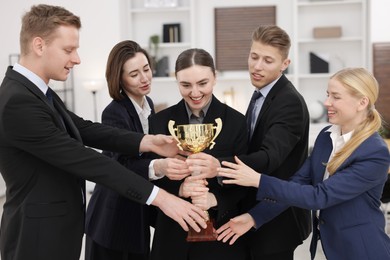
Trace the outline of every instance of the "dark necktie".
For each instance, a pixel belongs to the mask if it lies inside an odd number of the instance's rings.
[[[60,120],[65,130],[66,130],[66,126],[63,118],[55,107],[54,105],[53,96],[53,90],[50,88],[48,88],[48,89],[45,95],[46,95],[47,98],[53,110],[57,116]]]
[[[45,95],[46,95],[47,98],[54,111],[62,123],[63,126],[66,131],[67,131],[67,129],[63,118],[56,108],[55,109],[53,98],[53,90],[50,88],[48,88],[48,89]],[[85,205],[86,199],[85,186],[85,182],[83,179],[79,178],[79,182],[81,187],[82,196],[84,207]]]
[[[52,106],[54,108],[53,98],[52,89],[50,88],[49,87],[46,93],[46,96],[49,101],[49,102]]]
[[[257,99],[261,97],[262,95],[260,91],[254,91],[253,95],[252,95],[248,109],[246,114],[247,118],[247,122],[249,137],[251,137],[252,133],[252,122],[254,125],[256,117],[255,112],[254,110]]]

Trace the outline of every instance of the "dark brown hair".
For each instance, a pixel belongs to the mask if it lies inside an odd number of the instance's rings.
[[[146,57],[150,66],[150,59],[148,54],[145,49],[141,48],[139,44],[133,41],[129,40],[125,40],[115,45],[111,51],[108,58],[106,68],[106,77],[109,93],[114,100],[118,100],[123,99],[123,95],[121,94],[122,88],[122,83],[123,67],[125,63],[136,55],[136,53],[143,53]]]
[[[205,66],[210,67],[210,68],[215,76],[215,68],[214,61],[212,57],[208,52],[203,49],[191,48],[193,49],[188,49],[182,52],[178,57],[176,61],[175,68],[175,75],[180,71],[186,69],[195,65]]]
[[[22,18],[22,25],[20,33],[20,41],[21,55],[26,55],[30,51],[28,46],[31,40],[36,37],[40,37],[46,41],[50,42],[55,34],[56,29],[60,26],[73,26],[78,29],[82,28],[80,18],[64,8],[59,6],[54,6],[41,4],[39,5],[32,6],[30,11],[24,14]]]

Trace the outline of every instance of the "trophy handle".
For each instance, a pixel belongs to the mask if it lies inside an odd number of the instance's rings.
[[[211,150],[214,147],[215,143],[214,141],[216,138],[220,133],[222,129],[222,121],[220,118],[216,118],[218,119],[215,119],[215,121],[217,125],[212,128],[217,130],[216,131],[211,141],[210,140],[210,145],[209,149]]]
[[[175,129],[177,132],[177,128],[175,128],[173,127],[175,123],[175,121],[171,120],[168,123],[168,129],[172,137],[177,141],[177,145],[179,149],[183,151],[183,149],[180,144],[180,142],[175,133]]]

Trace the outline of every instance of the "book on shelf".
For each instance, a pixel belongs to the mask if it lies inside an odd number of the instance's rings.
[[[311,52],[309,53],[310,57],[310,73],[329,73],[329,55],[327,54],[322,54]]]
[[[175,23],[173,24],[163,24],[163,42],[168,43],[181,42],[181,28],[179,23]]]

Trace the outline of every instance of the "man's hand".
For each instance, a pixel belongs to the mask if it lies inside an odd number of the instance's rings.
[[[210,192],[203,192],[203,193],[199,195],[191,196],[192,202],[194,205],[202,209],[203,210],[207,210],[213,207],[217,206],[217,202],[216,198],[214,194]]]
[[[157,159],[154,163],[154,169],[157,177],[167,176],[170,180],[180,180],[190,175],[191,173],[186,163],[183,159],[175,158],[167,158],[163,159]]]
[[[161,156],[166,157],[174,157],[179,153],[179,149],[177,145],[177,143],[172,136],[162,135],[163,134],[160,134],[156,135],[145,135],[142,139],[140,145],[140,152],[153,152]]]
[[[200,180],[195,177],[190,176],[186,178],[182,184],[181,183],[179,194],[181,197],[188,198],[194,196],[198,196],[208,192],[209,189],[207,187],[208,184],[206,180],[202,179]]]
[[[206,213],[201,209],[184,200],[173,195],[160,188],[158,193],[156,197],[152,203],[152,205],[159,207],[164,213],[166,215],[174,220],[186,231],[188,231],[188,225],[190,225],[194,230],[198,232],[202,229],[197,225],[199,225],[203,228],[207,227],[205,220],[207,217]]]
[[[254,187],[258,188],[259,186],[261,175],[246,165],[235,156],[235,161],[236,159],[237,164],[224,161],[223,160],[222,165],[229,168],[218,168],[218,176],[227,177],[222,182],[225,184],[233,184],[250,187]]]
[[[241,236],[244,234],[253,227],[255,226],[255,222],[252,216],[247,213],[246,213],[231,219],[230,221],[223,225],[216,231],[218,234],[217,240],[220,241],[222,240],[224,243],[231,239],[229,243],[231,245]]]
[[[212,178],[216,177],[217,173],[217,169],[221,167],[220,162],[214,157],[208,154],[202,152],[200,153],[193,154],[188,157],[186,161],[191,171],[199,173],[197,176],[199,179]]]

